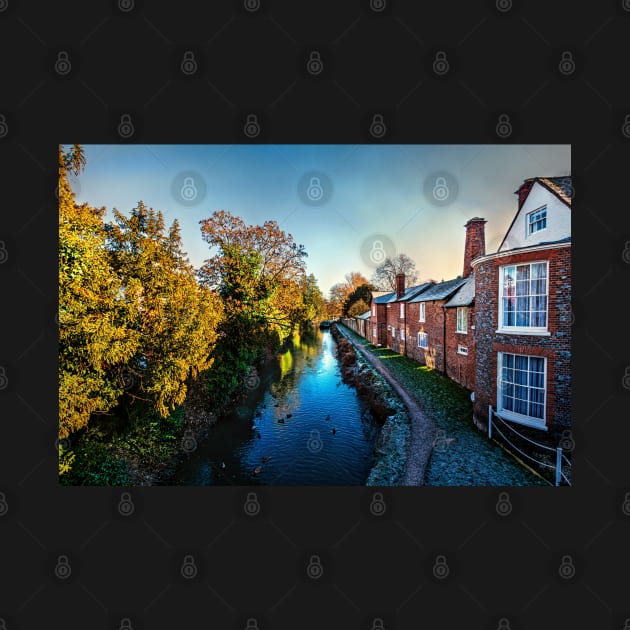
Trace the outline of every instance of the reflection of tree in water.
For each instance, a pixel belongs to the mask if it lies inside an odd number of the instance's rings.
[[[320,330],[313,327],[295,335],[286,350],[278,356],[280,372],[280,377],[269,385],[269,391],[279,404],[275,417],[281,417],[285,412],[299,407],[299,391],[297,383],[305,365],[311,367],[314,358],[321,353],[323,335]]]

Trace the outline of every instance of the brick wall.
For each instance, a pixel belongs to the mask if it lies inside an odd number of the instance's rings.
[[[476,419],[487,423],[488,407],[490,403],[496,410],[497,352],[545,356],[547,360],[546,422],[549,429],[554,433],[571,427],[571,247],[566,247],[535,252],[523,252],[484,261],[475,265],[475,351],[476,357],[474,414]],[[498,324],[499,266],[538,261],[549,260],[548,293],[548,336],[496,333]]]
[[[475,353],[474,330],[470,327],[475,324],[474,315],[474,307],[467,307],[467,333],[457,333],[457,307],[450,307],[446,309],[446,374],[465,388],[473,391],[475,380]],[[464,355],[457,352],[459,344],[467,348],[468,354]]]
[[[443,308],[444,300],[425,302],[425,322],[419,322],[419,303],[407,303],[407,326],[409,339],[406,354],[420,363],[437,370],[444,371],[444,315]],[[424,332],[428,334],[428,349],[418,348],[418,332]]]

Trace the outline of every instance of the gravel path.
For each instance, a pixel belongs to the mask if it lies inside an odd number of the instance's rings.
[[[401,397],[410,410],[412,421],[411,451],[404,483],[408,485],[455,486],[508,486],[547,485],[545,481],[521,465],[496,444],[492,442],[472,424],[472,406],[468,392],[446,377],[386,348],[377,348],[345,327],[337,327],[387,380]],[[387,358],[387,369],[379,356]]]

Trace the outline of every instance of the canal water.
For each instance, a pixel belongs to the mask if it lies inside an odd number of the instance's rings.
[[[328,330],[313,329],[295,340],[291,348],[256,373],[258,378],[248,379],[248,384],[257,386],[249,390],[247,398],[223,417],[211,428],[208,436],[180,466],[173,483],[180,485],[283,485],[287,486],[330,485],[364,485],[373,462],[373,452],[379,429],[378,423],[372,419],[364,403],[357,397],[356,390],[343,382],[335,350],[336,343]]]

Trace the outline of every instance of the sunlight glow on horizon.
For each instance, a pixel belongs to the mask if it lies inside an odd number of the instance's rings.
[[[450,279],[462,273],[465,222],[476,215],[486,219],[486,252],[496,251],[517,210],[517,198],[513,193],[528,177],[569,175],[571,171],[570,145],[83,145],[87,160],[86,171],[76,179],[77,202],[107,208],[106,220],[111,220],[113,207],[128,215],[141,199],[147,206],[163,212],[166,226],[179,219],[184,247],[192,264],[198,268],[212,253],[201,237],[199,222],[221,208],[241,217],[248,224],[261,224],[266,220],[274,220],[300,244],[305,245],[307,273],[314,274],[324,295],[350,271],[359,271],[369,280],[375,267],[365,255],[365,244],[381,233],[390,239],[397,251],[407,253],[416,263],[420,281]],[[325,192],[320,206],[305,197],[304,175],[322,173]],[[432,176],[445,172],[454,202],[441,206],[431,194]],[[189,204],[179,195],[185,173],[195,173],[197,198]]]

